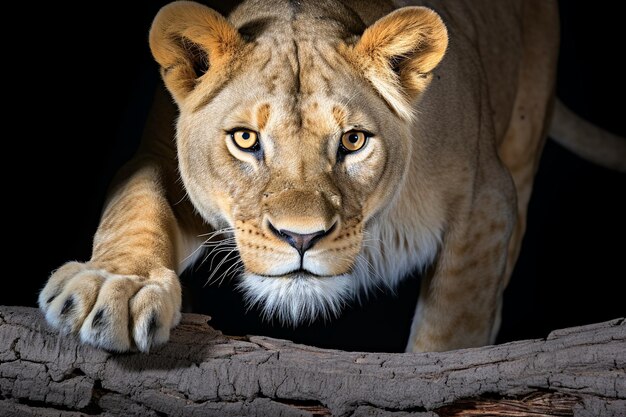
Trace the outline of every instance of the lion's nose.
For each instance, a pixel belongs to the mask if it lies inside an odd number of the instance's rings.
[[[317,231],[312,233],[302,234],[291,231],[290,230],[278,229],[269,222],[269,229],[278,237],[288,243],[298,251],[301,256],[309,249],[312,247],[325,236],[327,236],[334,228],[334,224],[330,229]]]

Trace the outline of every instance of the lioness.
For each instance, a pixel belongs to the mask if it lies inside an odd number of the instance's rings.
[[[264,314],[292,324],[339,313],[343,301],[359,292],[380,285],[392,287],[413,270],[427,268],[406,351],[438,351],[493,343],[499,326],[502,295],[519,252],[533,178],[552,115],[558,32],[556,2],[543,0],[483,1],[424,1],[406,8],[392,2],[249,0],[237,7],[227,19],[211,9],[193,2],[175,2],[161,9],[150,31],[150,45],[177,110],[166,93],[158,93],[137,156],[121,171],[108,199],[94,242],[92,259],[85,263],[69,262],[54,272],[38,299],[49,323],[62,330],[79,334],[83,341],[112,351],[147,350],[166,341],[180,317],[181,289],[177,274],[199,257],[203,243],[219,237],[224,248],[237,248],[243,270],[239,287]],[[555,125],[565,138],[579,127],[574,116],[557,106]],[[624,148],[608,155],[589,155],[608,165],[623,169]]]

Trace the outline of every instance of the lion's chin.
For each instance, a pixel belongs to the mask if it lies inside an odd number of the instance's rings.
[[[250,307],[257,307],[262,310],[263,319],[269,320],[276,318],[284,325],[298,326],[303,323],[311,322],[320,317],[328,319],[338,316],[347,299],[351,296],[352,292],[351,280],[349,275],[340,275],[328,277],[319,277],[303,273],[297,273],[280,277],[269,277],[246,273],[242,277],[238,286],[244,293],[247,302]]]

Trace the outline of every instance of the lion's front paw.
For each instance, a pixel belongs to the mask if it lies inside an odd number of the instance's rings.
[[[82,341],[112,351],[127,351],[135,347],[144,352],[168,340],[170,331],[180,320],[181,292],[178,278],[173,271],[163,268],[153,272],[149,277],[110,274],[106,270],[90,268],[89,264],[71,262],[66,264],[53,273],[39,297],[39,305],[51,325],[65,332],[79,334]]]

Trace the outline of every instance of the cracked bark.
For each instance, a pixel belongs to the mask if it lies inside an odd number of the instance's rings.
[[[555,331],[544,340],[529,340],[494,346],[441,353],[407,354],[355,353],[321,349],[264,337],[229,338],[208,326],[206,316],[187,314],[173,333],[169,343],[149,354],[112,354],[79,344],[74,337],[60,335],[46,325],[38,310],[24,307],[0,307],[0,415],[31,416],[161,416],[165,415],[238,416],[390,416],[397,417],[502,415],[513,416],[626,416],[626,321],[622,319],[586,326]]]

